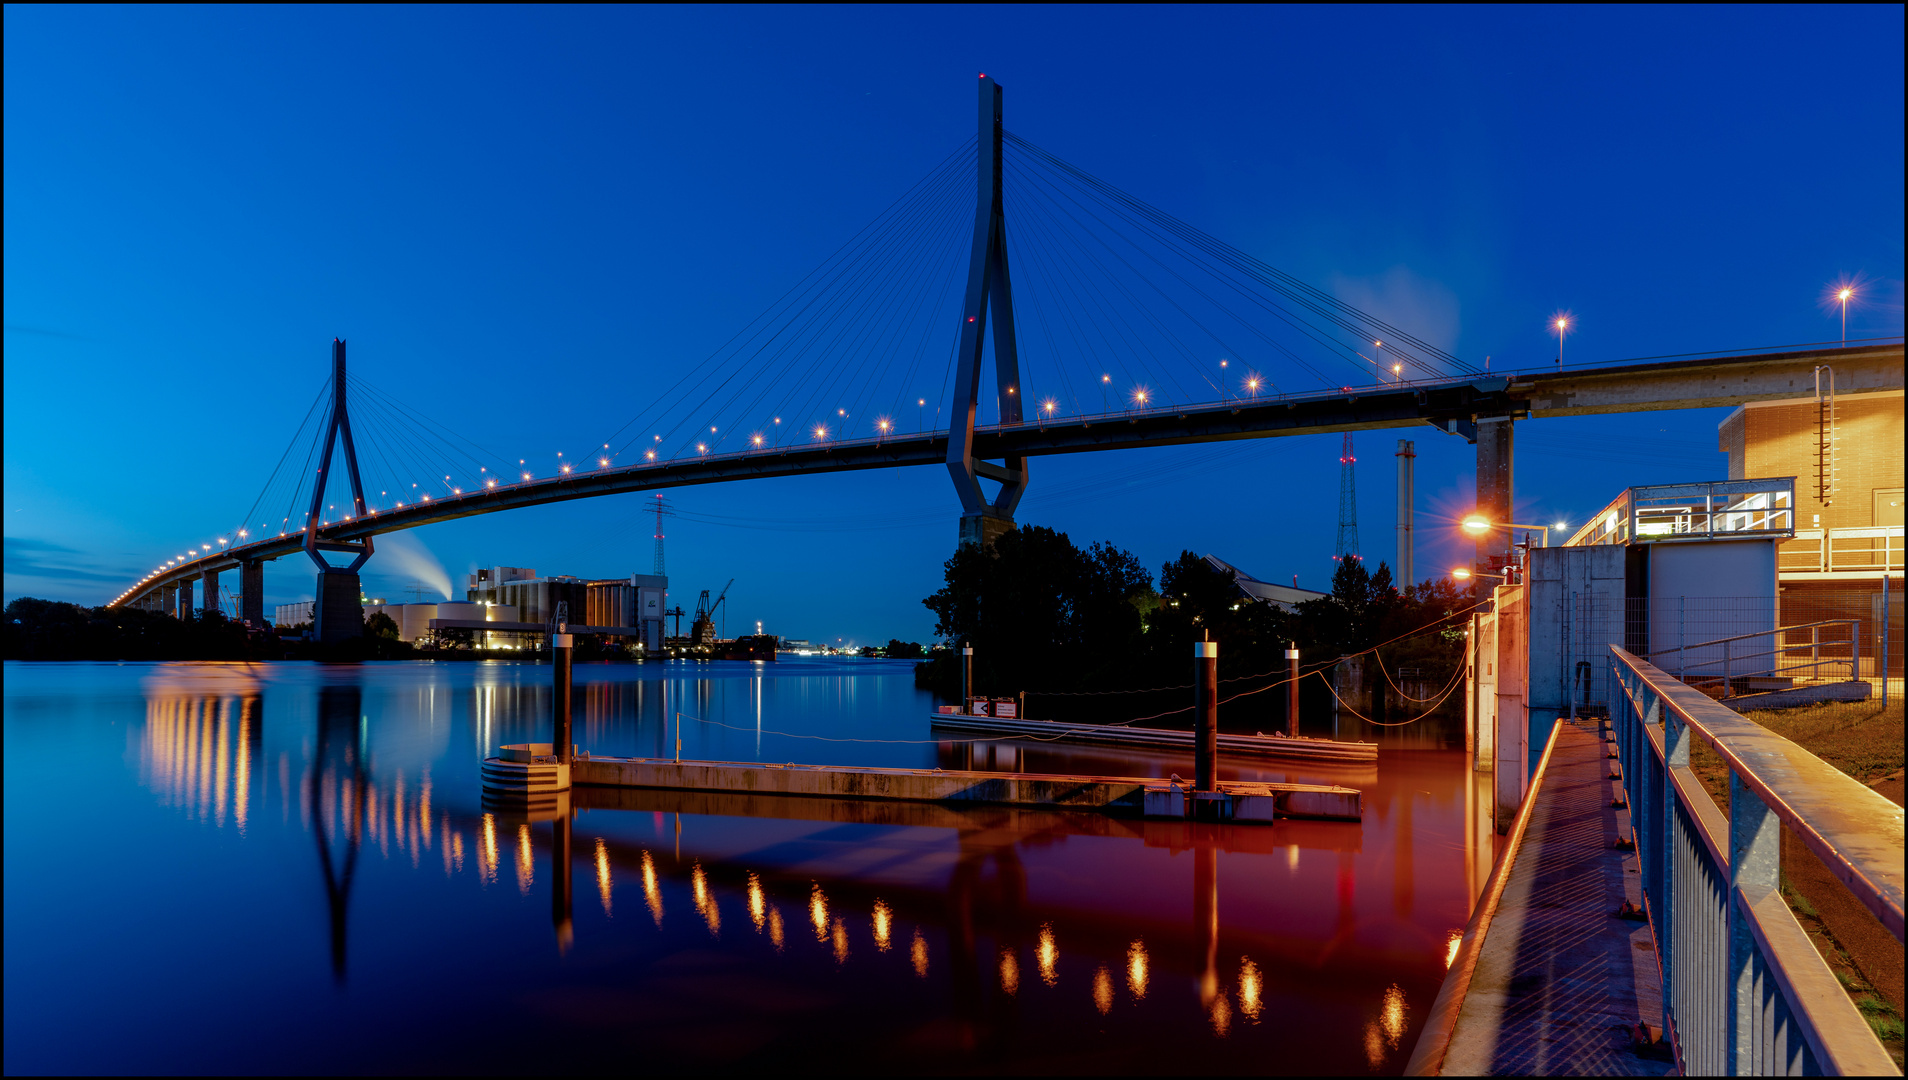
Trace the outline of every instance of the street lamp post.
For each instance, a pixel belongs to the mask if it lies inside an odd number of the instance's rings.
[[[1565,316],[1558,316],[1554,321],[1554,325],[1559,341],[1557,364],[1561,369],[1563,341],[1569,327],[1569,318]]]
[[[1837,296],[1841,309],[1841,346],[1846,347],[1846,320],[1848,304],[1853,294],[1853,288],[1846,286],[1838,290]]]
[[[1479,537],[1494,528],[1538,530],[1544,538],[1539,546],[1548,547],[1548,534],[1551,526],[1510,523],[1493,523],[1482,517],[1474,515],[1463,520],[1462,526],[1465,531]]]

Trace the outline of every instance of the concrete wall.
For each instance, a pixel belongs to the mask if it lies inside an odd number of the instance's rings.
[[[1529,624],[1528,680],[1529,746],[1541,748],[1556,717],[1570,714],[1572,707],[1608,708],[1611,687],[1609,646],[1625,644],[1626,545],[1532,549],[1528,566]]]
[[[1649,650],[1658,666],[1669,670],[1721,660],[1722,648],[1688,649],[1689,644],[1773,629],[1777,624],[1777,540],[1741,540],[1648,545]],[[1733,645],[1737,654],[1770,648],[1770,640]],[[1719,664],[1694,670],[1720,675]]]
[[[1525,586],[1500,586],[1494,590],[1496,658],[1487,660],[1488,673],[1495,678],[1494,772],[1496,789],[1495,812],[1498,831],[1507,830],[1527,790],[1532,767],[1527,719],[1528,609]]]

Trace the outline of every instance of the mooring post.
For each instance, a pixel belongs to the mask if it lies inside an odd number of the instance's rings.
[[[1287,698],[1287,736],[1296,738],[1299,734],[1300,696],[1300,653],[1293,640],[1286,651],[1288,685]]]
[[[551,639],[554,659],[555,705],[553,748],[559,763],[567,766],[572,762],[571,700],[573,635],[567,633],[567,622],[559,622]]]
[[[1210,631],[1204,631],[1202,640],[1194,643],[1195,671],[1195,714],[1196,722],[1195,791],[1217,792],[1216,771],[1218,720],[1217,675],[1218,643],[1210,640]]]
[[[972,714],[972,668],[973,648],[964,642],[962,648],[961,696],[962,703],[961,708],[963,713]]]

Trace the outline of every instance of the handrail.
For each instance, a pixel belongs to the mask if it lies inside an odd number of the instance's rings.
[[[1904,809],[1791,741],[1746,718],[1619,647],[1611,646],[1615,658],[1725,760],[1731,769],[1829,868],[1899,941],[1904,938]]]
[[[1647,916],[1657,941],[1670,1032],[1683,1073],[1737,1074],[1777,1072],[1897,1073],[1894,1063],[1779,897],[1781,828],[1786,825],[1898,939],[1903,938],[1903,811],[1890,801],[1788,740],[1720,705],[1679,679],[1617,646],[1610,647],[1622,694],[1612,702],[1612,721],[1641,864]],[[1712,746],[1732,771],[1726,821],[1688,767],[1692,734]]]
[[[1849,665],[1849,682],[1860,681],[1861,666],[1860,619],[1838,619],[1799,624],[1684,645],[1652,652],[1649,659],[1675,654],[1678,658],[1674,676],[1687,682],[1693,670],[1720,665],[1722,671],[1701,673],[1696,677],[1704,679],[1719,678],[1725,683],[1725,698],[1733,695],[1733,679],[1778,676],[1786,672],[1814,669],[1817,678],[1822,665]],[[1733,654],[1728,647],[1731,642],[1763,637],[1771,637],[1803,629],[1813,629],[1830,625],[1847,625],[1850,637],[1843,639],[1821,640],[1817,631],[1808,642],[1785,643],[1777,642],[1771,650],[1746,654]],[[1804,649],[1811,650],[1814,659],[1783,665],[1778,661],[1770,666],[1743,670],[1736,667],[1739,663],[1767,657],[1781,657],[1784,653]],[[1690,663],[1685,658],[1688,650],[1722,645],[1722,656]],[[1850,646],[1850,655],[1845,657],[1833,656],[1825,659],[1819,654],[1823,646]]]
[[[1500,902],[1536,802],[1536,797],[1565,721],[1555,720],[1549,737],[1503,849],[1466,926],[1453,961],[1403,1074],[1409,1076],[1439,1075],[1492,920]]]
[[[1672,649],[1656,650],[1650,653],[1651,658],[1686,649],[1698,649],[1707,646],[1771,635],[1795,630],[1808,629],[1819,626],[1847,624],[1852,626],[1858,624],[1861,620],[1851,619],[1835,619],[1778,627],[1772,629],[1682,645]],[[1841,644],[1846,642],[1834,641],[1820,644]]]

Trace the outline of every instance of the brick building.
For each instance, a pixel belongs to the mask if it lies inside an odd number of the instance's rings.
[[[1795,476],[1795,536],[1781,545],[1777,556],[1782,623],[1787,626],[1816,619],[1863,619],[1865,638],[1879,648],[1882,628],[1884,579],[1887,583],[1887,618],[1891,675],[1901,674],[1904,450],[1904,397],[1901,391],[1837,396],[1830,405],[1811,398],[1753,403],[1736,409],[1718,425],[1719,449],[1728,455],[1730,478]]]

